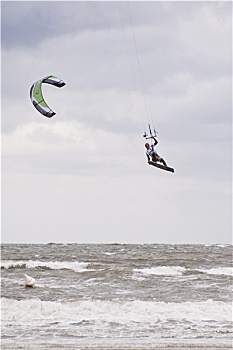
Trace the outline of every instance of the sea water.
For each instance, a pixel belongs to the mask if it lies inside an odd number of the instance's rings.
[[[231,349],[232,333],[232,245],[187,245],[139,244],[50,244],[2,244],[1,277],[2,282],[1,295],[1,349],[126,349],[189,348],[200,347],[204,349],[214,348]],[[36,288],[25,287],[25,273],[36,280]]]

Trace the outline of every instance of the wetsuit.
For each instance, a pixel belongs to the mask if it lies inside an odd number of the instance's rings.
[[[164,164],[162,165],[167,165],[163,158],[159,156],[155,149],[154,148],[158,143],[158,141],[154,138],[153,138],[155,142],[154,143],[148,150],[147,148],[146,155],[148,159],[149,162],[150,160],[150,156],[152,160],[154,162],[160,162]]]

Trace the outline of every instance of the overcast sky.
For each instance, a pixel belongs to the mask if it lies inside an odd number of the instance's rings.
[[[1,57],[2,89],[1,93],[2,173],[2,242],[43,243],[53,242],[100,243],[231,243],[232,219],[231,193],[232,155],[232,2],[152,2],[46,1],[1,1]],[[67,84],[61,89],[44,84],[43,92],[46,102],[57,114],[51,119],[43,117],[32,105],[29,96],[30,87],[36,81],[50,74],[59,77]],[[143,135],[149,121],[158,132],[157,152],[176,170],[174,174],[147,165]]]

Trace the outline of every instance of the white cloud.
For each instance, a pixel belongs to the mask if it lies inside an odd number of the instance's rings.
[[[93,151],[95,149],[95,145],[82,127],[77,123],[62,122],[46,123],[38,123],[32,122],[27,124],[22,124],[19,126],[12,132],[2,136],[2,141],[3,147],[6,151],[3,153],[6,155],[31,154],[38,153],[38,151],[43,152],[58,152],[62,150],[68,150],[74,147],[81,153],[85,153],[85,150]]]

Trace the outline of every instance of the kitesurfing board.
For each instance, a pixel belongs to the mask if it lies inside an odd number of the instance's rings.
[[[148,162],[149,164],[161,169],[171,172],[175,173],[174,172],[174,169],[167,166],[161,165],[163,164],[158,164],[157,162],[149,161]]]

